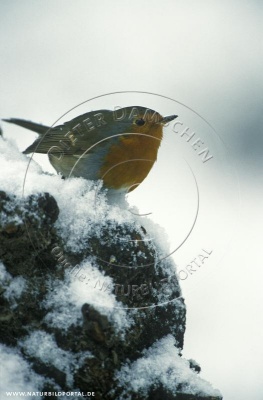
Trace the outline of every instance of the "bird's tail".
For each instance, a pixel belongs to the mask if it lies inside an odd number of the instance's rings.
[[[13,118],[9,118],[11,119],[3,119],[3,121],[10,123],[12,123],[20,126],[38,133],[38,134],[42,135],[46,133],[50,128],[47,126],[42,125],[40,124],[25,120],[21,119]]]

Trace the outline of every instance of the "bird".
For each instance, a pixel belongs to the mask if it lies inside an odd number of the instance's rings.
[[[129,106],[112,110],[102,109],[85,113],[63,124],[51,127],[18,118],[2,119],[6,122],[18,125],[38,133],[38,138],[23,152],[24,154],[37,153],[47,154],[50,162],[54,168],[63,178],[80,177],[90,180],[102,180],[104,186],[110,195],[126,194],[134,190],[144,181],[157,159],[158,152],[163,138],[163,127],[168,125],[171,121],[179,116],[171,115],[164,117],[156,111],[142,106]]]

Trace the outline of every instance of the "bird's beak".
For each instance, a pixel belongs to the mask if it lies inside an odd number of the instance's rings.
[[[162,117],[164,118],[160,121],[163,125],[164,124],[168,123],[178,117],[178,115],[171,115],[170,116]]]

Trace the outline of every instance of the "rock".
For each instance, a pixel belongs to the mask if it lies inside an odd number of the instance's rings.
[[[189,361],[189,365],[191,369],[198,373],[202,372],[201,371],[201,368],[199,364],[194,360],[192,359],[187,360]]]
[[[0,259],[6,269],[6,280],[0,288],[0,337],[3,344],[19,349],[37,374],[43,377],[45,383],[41,390],[71,390],[75,388],[84,392],[94,391],[97,399],[111,400],[121,398],[122,394],[121,383],[116,380],[116,373],[127,361],[131,363],[143,356],[144,350],[149,348],[157,341],[168,335],[174,336],[178,349],[183,349],[186,315],[186,309],[176,275],[170,275],[174,267],[172,260],[168,258],[156,262],[157,243],[148,243],[144,238],[147,233],[144,227],[136,229],[124,224],[114,227],[103,224],[100,239],[95,234],[87,239],[87,246],[82,252],[74,252],[67,248],[56,225],[59,214],[59,210],[56,200],[49,194],[32,195],[22,200],[1,190],[0,195]],[[111,277],[115,296],[130,323],[129,327],[122,330],[117,329],[113,319],[103,313],[97,305],[85,303],[80,306],[82,318],[78,319],[66,329],[57,323],[53,324],[47,319],[57,307],[55,296],[53,303],[49,299],[65,284],[65,292],[68,284],[66,273],[92,255],[96,262],[96,268],[106,276]],[[129,398],[140,400],[152,399],[201,400],[218,400],[222,397],[210,397],[194,396],[174,391],[173,393],[157,382],[146,396],[131,390]],[[24,288],[19,295],[16,291],[15,279],[23,279]],[[189,367],[199,372],[200,367],[191,361]],[[120,243],[119,237],[127,237],[128,241]],[[74,317],[69,311],[68,318]],[[35,341],[35,332],[39,340]],[[105,289],[100,289],[103,295]],[[76,309],[72,308],[73,312],[77,313]]]

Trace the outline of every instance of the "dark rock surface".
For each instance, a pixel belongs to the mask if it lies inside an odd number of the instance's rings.
[[[29,334],[39,329],[54,336],[56,344],[60,349],[74,353],[89,351],[94,357],[87,357],[78,369],[74,370],[74,387],[84,392],[94,391],[97,399],[111,400],[121,398],[122,389],[114,377],[117,370],[128,360],[133,361],[141,357],[143,349],[149,348],[153,343],[171,333],[176,340],[178,348],[183,349],[186,314],[186,310],[177,279],[170,275],[172,260],[165,259],[156,264],[156,245],[143,240],[146,230],[142,227],[140,232],[124,225],[118,226],[113,235],[112,228],[110,234],[105,225],[103,235],[104,243],[95,236],[90,239],[86,250],[79,254],[64,250],[65,246],[55,226],[60,211],[55,199],[47,193],[32,196],[19,201],[13,196],[0,191],[0,258],[11,277],[24,277],[26,286],[15,306],[4,295],[6,288],[0,284],[0,337],[3,344],[14,347]],[[100,313],[92,304],[82,304],[82,323],[70,326],[67,331],[48,325],[44,319],[47,312],[42,303],[50,288],[50,280],[64,280],[66,270],[80,263],[90,254],[97,258],[97,267],[114,280],[116,298],[128,308],[127,312],[134,321],[125,334],[125,338],[117,332],[109,318]],[[44,363],[39,357],[30,355],[22,351],[24,358],[31,363],[33,370],[40,375],[50,379],[42,390],[56,391],[60,388],[65,391],[72,389],[67,382],[65,371],[49,363]],[[172,394],[160,385],[152,388],[147,397],[132,391],[124,398],[142,400],[148,398],[154,400],[162,399],[193,400],[219,400],[221,397],[209,397],[195,396],[182,393]],[[129,236],[129,240],[123,243],[121,250],[118,237]],[[148,263],[145,267],[145,256]],[[123,264],[126,268],[118,268]]]

